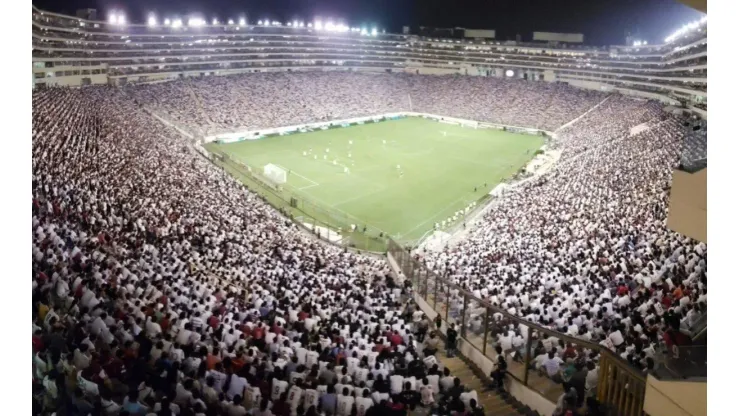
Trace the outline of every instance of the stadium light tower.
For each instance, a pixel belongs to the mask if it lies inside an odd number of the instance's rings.
[[[228,25],[232,25],[234,24],[234,20],[233,19],[229,19],[228,21]]]
[[[164,23],[165,26],[170,26],[171,24],[171,20],[169,18],[165,18]]]
[[[117,24],[122,26],[126,24],[126,17],[122,13],[117,16],[117,20],[116,22]]]
[[[244,18],[240,18],[239,21],[239,26],[246,26],[247,22],[246,24],[246,19]]]
[[[217,18],[213,18],[212,22],[212,26],[213,24],[214,26],[219,24],[219,22]]]
[[[177,18],[172,23],[172,27],[174,28],[178,28],[182,27],[183,23],[181,19]]]
[[[156,15],[150,14],[148,18],[148,26],[153,27],[157,25],[157,20],[155,16]]]
[[[314,26],[317,30],[321,30],[323,29],[323,25],[321,20],[317,20],[314,24]]]
[[[371,32],[372,36],[377,36],[378,33],[377,28],[373,28]]]
[[[113,12],[111,12],[108,18],[109,25],[110,24],[116,24],[117,22],[117,15],[115,11]]]

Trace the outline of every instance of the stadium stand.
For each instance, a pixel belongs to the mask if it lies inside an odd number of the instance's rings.
[[[529,355],[543,380],[557,382],[557,411],[575,411],[594,397],[600,377],[599,353],[574,347],[557,336],[535,335],[498,315],[470,307],[462,291],[553,333],[596,343],[613,352],[641,375],[659,369],[662,358],[691,343],[689,332],[706,317],[707,246],[665,229],[668,191],[672,170],[687,153],[692,161],[706,157],[706,123],[687,133],[683,116],[665,114],[660,103],[561,84],[492,77],[390,73],[283,71],[185,79],[153,84],[36,89],[33,93],[32,206],[34,400],[38,414],[94,415],[301,415],[446,414],[465,409],[472,414],[527,414],[528,410],[496,395],[454,356],[455,323],[461,335],[478,334],[496,351],[495,389],[502,389],[506,368]],[[410,281],[395,275],[384,258],[355,253],[317,240],[193,150],[191,141],[151,116],[152,111],[201,136],[215,132],[262,128],[410,109],[466,119],[557,131],[554,143],[563,153],[551,172],[516,187],[470,229],[466,238],[440,252],[419,252],[417,259],[450,284],[443,306],[447,320],[443,334],[413,302]],[[34,8],[34,52],[39,62],[82,62],[76,51],[60,51],[78,38],[79,19],[44,14]],[[656,46],[666,60],[703,54],[706,63],[705,30],[681,40],[688,47]],[[117,76],[141,71],[131,57],[105,67]],[[90,41],[109,36],[109,28],[90,27]],[[653,59],[635,51],[625,64]],[[445,52],[434,40],[418,40],[426,47]],[[629,130],[639,124],[648,127],[634,136]],[[132,27],[132,35],[155,37]],[[533,66],[546,66],[549,58],[543,56]],[[389,36],[374,42],[401,42]],[[526,352],[530,333],[534,348]]]
[[[566,85],[532,83],[527,81],[453,75],[447,76],[434,76],[399,74],[371,74],[338,72],[316,73],[281,73],[242,74],[228,77],[212,77],[165,84],[130,86],[126,88],[138,102],[170,117],[197,132],[207,127],[209,134],[224,132],[296,125],[320,120],[343,119],[402,111],[415,111],[514,126],[523,126],[552,130],[574,119],[596,105],[608,95],[603,93],[579,89]]]
[[[440,253],[425,253],[426,263],[431,269],[482,299],[511,313],[556,331],[606,346],[641,371],[652,369],[656,363],[655,353],[663,346],[687,341],[681,330],[687,331],[706,311],[706,245],[669,231],[664,225],[671,171],[677,160],[684,130],[680,120],[663,116],[659,106],[612,95],[606,104],[563,131],[560,136],[566,148],[558,165],[550,174],[524,185],[483,218],[466,239]],[[527,337],[512,325],[511,332],[491,339],[499,344],[502,337],[519,337],[519,348]],[[650,122],[649,130],[630,136],[627,126]]]
[[[225,24],[172,27],[156,21],[154,25],[130,23],[124,24],[87,20],[34,8],[32,12],[32,27],[34,86],[137,83],[241,73],[314,70],[392,72],[419,74],[453,74],[487,76],[566,83],[597,91],[615,91],[673,103],[706,101],[707,59],[706,18],[688,25],[692,29],[680,31],[662,44],[627,46],[595,46],[501,41],[440,39],[416,35],[332,30],[282,25]]]

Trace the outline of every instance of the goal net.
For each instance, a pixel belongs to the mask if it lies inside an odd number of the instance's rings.
[[[279,166],[272,164],[268,164],[264,166],[263,173],[265,177],[275,184],[285,184],[287,181],[287,171]]]

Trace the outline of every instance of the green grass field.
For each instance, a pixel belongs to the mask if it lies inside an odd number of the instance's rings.
[[[474,201],[479,201],[502,180],[509,178],[527,163],[544,142],[543,137],[486,129],[473,129],[420,118],[408,118],[390,121],[226,144],[210,143],[206,147],[209,151],[226,153],[231,158],[251,167],[253,172],[261,173],[264,165],[271,163],[290,171],[284,190],[301,201],[300,207],[317,207],[324,215],[342,219],[335,224],[342,224],[346,221],[373,230],[380,230],[403,242],[414,242],[432,228]],[[246,179],[229,167],[229,172]],[[313,215],[309,209],[303,209],[304,214]],[[343,172],[346,166],[350,173]]]

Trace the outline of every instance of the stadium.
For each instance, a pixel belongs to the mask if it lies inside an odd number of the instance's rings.
[[[629,45],[588,46],[575,34],[535,32],[531,41],[498,41],[494,30],[412,31],[398,33],[326,19],[279,21],[153,15],[141,24],[114,10],[102,21],[89,10],[71,16],[32,7],[33,70],[32,149],[34,324],[34,415],[372,415],[376,414],[605,415],[699,415],[686,398],[668,396],[677,386],[706,401],[706,325],[707,16],[702,17],[655,44],[634,39]]]

